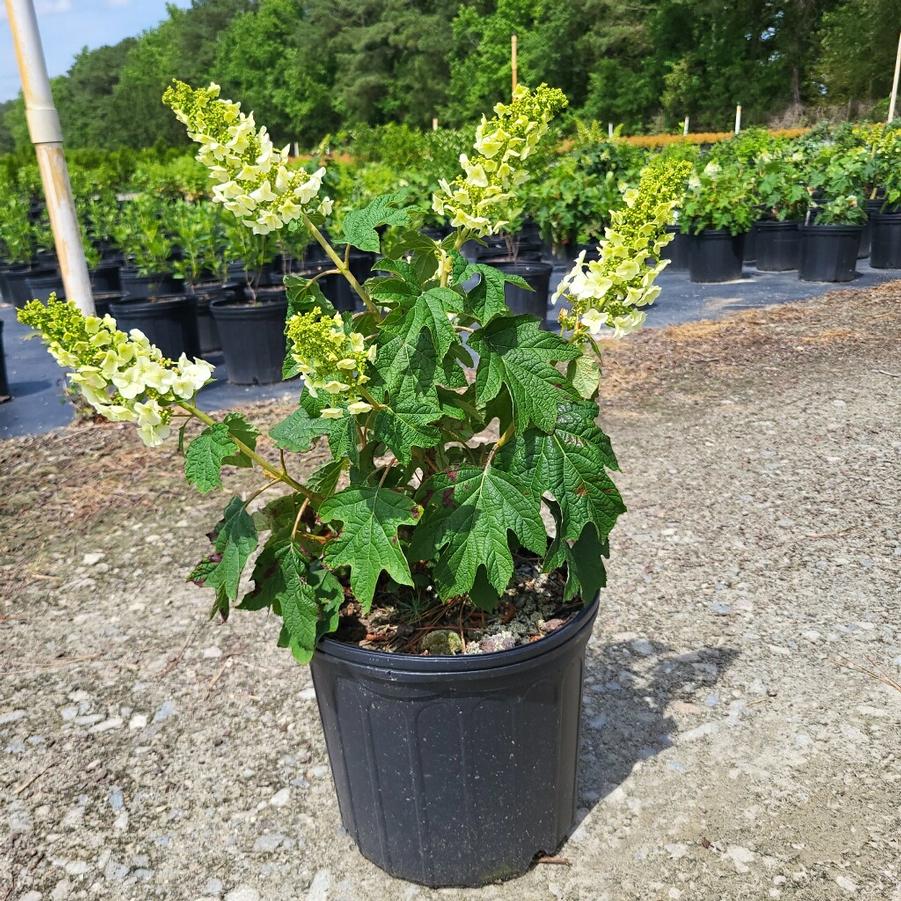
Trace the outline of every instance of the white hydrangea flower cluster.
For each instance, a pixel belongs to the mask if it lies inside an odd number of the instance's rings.
[[[320,412],[321,418],[338,419],[348,414],[355,415],[369,412],[373,406],[360,398],[360,390],[369,380],[365,370],[375,359],[377,347],[373,344],[367,348],[364,335],[355,331],[346,332],[344,321],[339,313],[329,316],[318,306],[306,313],[295,314],[287,321],[286,332],[290,345],[290,353],[310,394],[316,398],[322,390],[330,399],[330,405]]]
[[[327,217],[333,209],[333,201],[327,197],[318,198],[326,170],[321,168],[311,175],[302,169],[288,169],[289,147],[275,148],[265,127],[256,128],[253,113],[246,115],[240,111],[240,103],[219,99],[220,87],[213,82],[208,88],[194,89],[181,81],[175,81],[163,94],[163,100],[187,128],[189,137],[201,145],[196,158],[210,170],[210,176],[216,183],[212,191],[212,200],[221,204],[256,234],[267,234],[302,216],[313,212]]]
[[[478,155],[471,159],[465,154],[461,155],[460,162],[465,174],[449,182],[443,179],[439,182],[440,191],[433,193],[433,210],[440,215],[448,216],[452,227],[465,229],[477,238],[499,233],[508,223],[504,218],[506,205],[512,200],[511,190],[529,177],[523,163],[534,151],[542,137],[547,133],[550,119],[568,104],[562,92],[543,84],[533,91],[522,85],[517,85],[511,104],[497,104],[494,108],[495,116],[489,120],[484,115],[477,129],[474,147]]]
[[[127,335],[117,329],[115,320],[109,314],[101,318],[82,314],[73,303],[61,301],[52,293],[46,305],[36,300],[26,304],[19,314],[20,321],[35,328],[41,335],[51,354],[61,365],[73,371],[68,374],[69,380],[98,414],[111,421],[136,423],[141,438],[147,446],[158,446],[170,435],[171,406],[179,400],[193,401],[198,391],[212,378],[213,366],[202,359],[189,360],[183,353],[178,362],[168,361],[140,330],[134,329]]]
[[[561,281],[553,297],[555,303],[562,299],[568,303],[568,309],[562,310],[559,319],[564,328],[574,330],[584,329],[597,338],[604,328],[612,328],[616,338],[638,330],[647,318],[643,309],[655,301],[662,289],[653,283],[669,262],[660,258],[660,253],[673,237],[664,231],[685,191],[686,181],[691,171],[691,164],[685,161],[673,163],[661,161],[651,164],[643,170],[638,187],[624,192],[624,206],[612,214],[612,221],[599,245],[599,258],[585,264],[585,251],[580,254],[573,267]]]

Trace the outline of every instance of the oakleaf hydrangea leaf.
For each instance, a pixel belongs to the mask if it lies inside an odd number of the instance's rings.
[[[484,567],[487,580],[498,594],[506,589],[514,570],[508,535],[512,533],[524,547],[543,555],[547,545],[546,531],[540,512],[539,502],[519,478],[492,463],[483,468],[467,467],[447,476],[437,476],[431,482],[440,500],[429,512],[418,529],[433,533],[434,546],[441,548],[434,571],[439,594],[444,599],[469,593],[475,584],[479,567]],[[452,487],[456,507],[448,513],[439,492]]]
[[[296,660],[302,663],[308,663],[315,649],[318,633],[319,607],[314,589],[308,582],[308,564],[298,549],[293,544],[288,544],[276,552],[276,557],[283,587],[277,596],[285,629],[290,637],[288,645]]]
[[[423,396],[402,396],[391,405],[380,409],[375,418],[373,430],[376,436],[388,446],[400,463],[405,464],[411,461],[411,452],[414,447],[427,448],[435,446],[441,439],[441,432],[431,425],[443,416],[442,408],[434,399]]]
[[[377,197],[362,209],[349,211],[344,220],[344,236],[348,243],[364,251],[380,252],[380,240],[376,227],[384,225],[404,225],[407,221],[407,210],[398,208],[403,199],[402,194],[391,194]]]
[[[554,335],[539,328],[536,318],[530,316],[500,317],[471,336],[470,343],[480,357],[476,379],[477,401],[483,406],[495,398],[503,386],[507,388],[512,401],[513,415],[517,431],[521,432],[533,424],[547,432],[553,430],[557,415],[557,403],[561,392],[573,393],[553,363],[578,358],[580,350]]]
[[[221,469],[223,464],[229,457],[238,453],[238,449],[231,438],[228,424],[221,422],[207,427],[188,445],[185,457],[185,473],[187,480],[202,493],[207,493],[221,485]]]
[[[529,429],[506,446],[499,455],[505,465],[528,485],[533,495],[539,498],[547,493],[555,498],[561,509],[563,534],[567,539],[578,540],[588,522],[592,522],[601,538],[606,538],[620,513],[626,511],[621,497],[605,470],[618,468],[609,440],[594,421],[599,409],[593,402],[578,401],[559,404],[556,424],[551,434],[545,434],[535,429]]]
[[[506,273],[489,265],[476,263],[469,266],[459,273],[459,277],[465,280],[478,272],[480,280],[468,295],[468,305],[474,315],[483,325],[487,325],[497,316],[509,316],[510,311],[506,303],[505,284],[510,283],[525,289],[531,289],[529,284],[522,278],[514,274]]]
[[[255,450],[259,431],[239,413],[231,412],[224,417],[224,422],[228,428],[229,434],[249,448]],[[224,459],[222,463],[241,467],[252,467],[252,461],[245,455],[239,452]]]
[[[404,495],[386,488],[370,487],[351,487],[336,494],[320,507],[319,514],[322,521],[343,523],[340,534],[326,545],[324,558],[331,568],[345,565],[351,568],[350,584],[355,597],[366,611],[370,607],[380,574],[384,571],[398,584],[413,585],[412,577],[397,534],[399,526],[416,524],[421,513],[421,508]]]
[[[215,555],[198,566],[189,578],[208,587],[220,590],[229,601],[234,601],[237,597],[241,575],[249,557],[257,547],[258,539],[256,527],[240,497],[234,497],[229,503],[212,536],[215,551]]]

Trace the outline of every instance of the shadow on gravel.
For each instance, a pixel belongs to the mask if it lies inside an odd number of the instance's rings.
[[[599,801],[611,793],[629,776],[637,762],[648,759],[672,746],[677,725],[666,709],[674,702],[683,702],[685,711],[696,713],[696,722],[691,728],[702,728],[711,721],[709,714],[724,715],[729,707],[730,698],[720,698],[715,685],[739,654],[736,649],[703,647],[691,652],[676,654],[666,645],[641,639],[605,645],[598,650],[590,648],[586,662],[586,682],[584,691],[580,769],[580,823]],[[678,773],[686,769],[676,757],[667,764]]]

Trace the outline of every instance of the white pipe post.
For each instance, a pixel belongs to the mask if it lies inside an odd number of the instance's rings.
[[[437,117],[433,117],[432,120],[432,129],[433,131],[437,131],[439,126],[439,121]]]
[[[734,133],[737,134],[740,132],[741,128],[742,108],[739,103],[736,107],[735,120],[734,129]]]
[[[39,167],[66,298],[72,301],[86,314],[94,314],[95,310],[89,277],[62,144],[62,131],[52,95],[32,0],[6,0],[6,8],[20,73],[28,127]]]
[[[518,39],[516,34],[511,34],[511,72],[512,92],[514,95],[518,84]]]
[[[608,139],[612,139],[613,137],[614,131],[613,124],[612,122],[608,122]]]
[[[689,135],[689,117],[690,116],[686,115],[684,120],[683,127],[683,135]]]
[[[896,106],[899,84],[899,77],[901,77],[901,33],[899,33],[899,38],[894,71],[893,83],[890,100],[887,122],[891,122],[895,116]]]

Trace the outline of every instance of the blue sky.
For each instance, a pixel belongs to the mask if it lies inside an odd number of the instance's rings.
[[[166,0],[34,0],[48,68],[51,77],[66,73],[79,50],[86,46],[90,48],[115,43],[127,36],[136,35],[157,23],[166,16]],[[0,102],[16,96],[20,87],[19,78],[5,6],[0,3]],[[184,7],[189,5],[188,0],[176,0],[174,5]]]

